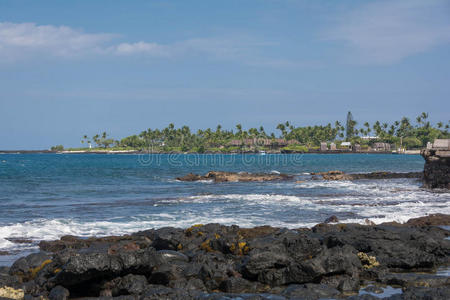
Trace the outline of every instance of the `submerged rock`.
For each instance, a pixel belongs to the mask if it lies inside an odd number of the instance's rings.
[[[285,174],[275,174],[271,173],[269,174],[257,173],[237,172],[239,173],[233,172],[211,171],[206,174],[202,176],[202,175],[193,174],[191,173],[185,176],[176,178],[177,180],[184,181],[190,181],[211,180],[215,182],[257,182],[266,181],[285,180],[292,179],[293,176]]]
[[[215,299],[299,299],[344,298],[358,293],[361,283],[374,282],[393,285],[400,285],[413,297],[421,297],[427,292],[437,297],[445,295],[449,282],[447,277],[406,273],[414,271],[430,271],[440,265],[450,265],[450,241],[444,239],[449,232],[434,226],[416,226],[417,220],[412,220],[410,224],[364,226],[355,224],[320,224],[311,229],[302,228],[295,230],[266,226],[246,228],[216,224],[198,224],[186,229],[172,228],[151,229],[122,237],[94,238],[82,241],[75,237],[64,237],[59,241],[40,244],[44,249],[55,249],[51,254],[39,253],[17,260],[10,269],[6,268],[0,270],[0,286],[2,293],[22,293],[26,300],[41,297],[51,299],[81,298],[94,299]]]

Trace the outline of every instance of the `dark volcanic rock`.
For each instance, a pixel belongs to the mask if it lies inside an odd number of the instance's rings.
[[[450,289],[447,285],[446,287],[435,288],[421,287],[415,287],[407,288],[402,296],[403,299],[407,300],[411,299],[412,300],[424,299],[429,300],[437,300],[450,299]]]
[[[426,149],[421,151],[421,155],[425,158],[425,163],[423,175],[424,175],[424,186],[428,188],[441,188],[450,189],[450,150],[444,150]]]
[[[64,265],[62,270],[58,272],[55,278],[55,282],[64,286],[71,286],[101,278],[117,276],[126,273],[142,273],[151,272],[156,262],[156,251],[152,248],[142,250],[138,250],[133,252],[123,252],[113,255],[103,252],[82,252],[74,253]]]
[[[335,223],[339,222],[339,218],[338,220],[337,216],[333,215],[324,220],[324,223]]]
[[[441,226],[450,226],[450,215],[440,214],[431,214],[431,215],[423,217],[415,218],[411,219],[406,222],[407,225],[420,226],[428,226],[432,225]]]
[[[51,299],[80,298],[91,299],[202,299],[299,299],[342,298],[358,292],[361,283],[367,284],[371,282],[402,286],[407,292],[408,299],[421,299],[428,292],[435,297],[446,296],[445,288],[449,286],[448,277],[404,272],[419,271],[429,271],[440,265],[448,265],[450,261],[450,241],[443,239],[449,234],[445,230],[428,224],[442,223],[446,216],[430,216],[422,220],[412,220],[406,224],[364,226],[355,224],[320,224],[311,229],[301,229],[293,230],[264,226],[252,228],[242,228],[217,224],[195,225],[186,229],[169,228],[153,229],[122,237],[95,238],[84,240],[74,237],[64,237],[61,241],[43,243],[44,248],[54,250],[52,255],[41,253],[22,258],[15,262],[11,268],[0,268],[0,285],[22,290],[26,295],[25,299],[33,299],[40,296]],[[353,296],[353,298],[369,298],[373,296]]]
[[[10,275],[16,275],[20,277],[24,281],[34,279],[38,274],[40,272],[48,265],[52,263],[52,257],[44,253],[41,252],[39,253],[30,254],[29,256],[21,258],[14,262],[9,271]]]
[[[185,176],[176,178],[177,180],[184,181],[212,180],[215,182],[258,182],[265,181],[286,180],[291,179],[294,177],[289,175],[283,174],[261,174],[255,173],[255,174],[244,172],[238,172],[240,173],[233,172],[211,171],[203,176],[191,173]]]
[[[49,300],[64,300],[68,299],[70,294],[68,290],[61,286],[57,286],[51,290],[49,296],[48,295]]]
[[[285,289],[282,293],[282,295],[290,299],[328,299],[337,297],[341,293],[334,288],[321,284],[303,284],[301,285],[291,285]]]

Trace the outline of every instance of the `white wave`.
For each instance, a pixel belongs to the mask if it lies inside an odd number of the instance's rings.
[[[269,194],[224,194],[222,195],[207,195],[191,196],[181,199],[182,202],[205,203],[209,203],[217,201],[231,202],[236,201],[240,201],[244,204],[270,204],[279,203],[288,204],[292,203],[303,204],[310,204],[313,202],[305,197],[301,197],[289,195]]]
[[[20,249],[18,247],[36,247],[36,244],[19,246],[5,239],[13,237],[20,237],[35,240],[53,240],[65,235],[92,236],[120,235],[147,229],[169,226],[185,228],[198,223],[218,223],[226,225],[238,225],[242,227],[252,227],[262,225],[292,228],[311,227],[323,221],[321,213],[335,213],[344,223],[365,223],[366,218],[377,224],[394,221],[403,223],[410,219],[433,213],[450,214],[450,194],[426,192],[410,181],[371,182],[329,181],[306,181],[294,190],[301,195],[287,195],[262,193],[242,194],[213,194],[192,196],[175,199],[158,200],[154,205],[161,206],[168,204],[184,204],[173,210],[160,213],[147,212],[126,219],[118,217],[104,221],[81,221],[77,219],[38,219],[22,223],[0,226],[0,250]],[[327,189],[331,190],[330,195],[320,197],[320,193],[328,193]],[[301,193],[304,188],[312,190]],[[206,207],[198,210],[198,205]],[[317,191],[319,196],[314,196]]]

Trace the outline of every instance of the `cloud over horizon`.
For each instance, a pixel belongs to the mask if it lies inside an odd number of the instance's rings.
[[[0,63],[11,63],[43,56],[61,58],[76,58],[86,56],[104,55],[109,56],[126,56],[141,55],[156,58],[168,58],[198,55],[215,60],[240,62],[246,65],[255,66],[284,67],[295,66],[297,63],[284,59],[269,59],[261,55],[260,49],[264,47],[273,46],[274,44],[257,40],[248,36],[238,35],[231,37],[221,37],[193,38],[179,41],[169,44],[162,44],[155,42],[140,41],[136,42],[115,42],[122,36],[108,33],[86,33],[81,30],[71,28],[67,26],[39,25],[35,23],[22,23],[0,22]]]
[[[335,27],[327,31],[325,35],[325,40],[345,42],[352,49],[351,59],[364,64],[383,64],[394,63],[413,55],[424,52],[442,44],[450,43],[450,2],[443,0],[429,0],[389,1],[383,0],[368,3],[350,12],[343,15],[339,18]]]
[[[0,60],[7,61],[14,61],[35,55],[50,55],[60,57],[73,57],[101,51],[104,44],[116,36],[112,34],[90,34],[65,26],[37,25],[34,23],[22,23],[0,22]]]

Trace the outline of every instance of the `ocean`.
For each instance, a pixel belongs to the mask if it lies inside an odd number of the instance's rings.
[[[89,236],[117,235],[166,226],[185,227],[200,223],[236,224],[243,227],[263,225],[292,228],[310,227],[335,214],[341,222],[364,223],[366,219],[376,223],[393,221],[404,222],[408,219],[434,213],[450,213],[450,194],[421,189],[421,183],[416,179],[337,181],[311,180],[310,172],[339,170],[350,173],[358,173],[378,171],[409,172],[423,170],[424,160],[418,155],[356,154],[290,154],[244,155],[150,154],[143,155],[129,154],[0,154],[0,254],[0,265],[8,265],[18,257],[37,250],[39,241],[56,239],[64,235]],[[242,183],[180,182],[174,178],[191,173],[204,174],[211,170],[284,173],[296,175],[294,180],[280,182]],[[13,242],[17,238],[28,240],[21,243]]]

